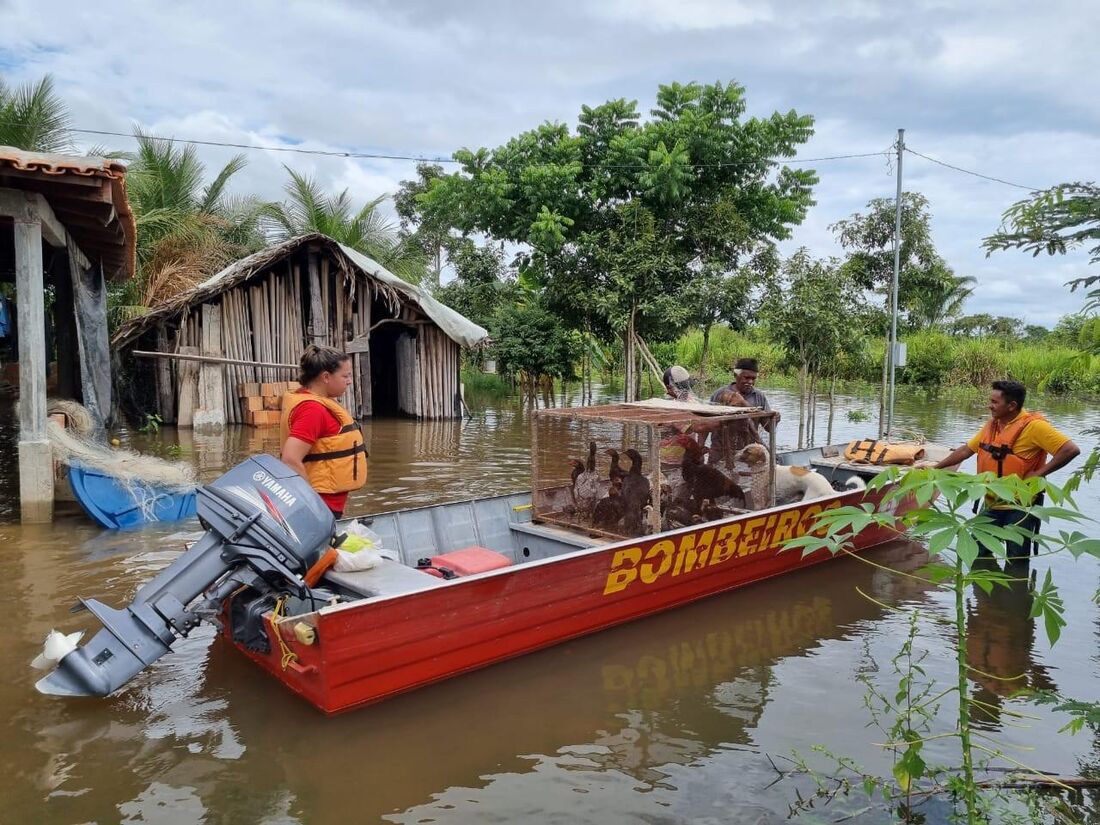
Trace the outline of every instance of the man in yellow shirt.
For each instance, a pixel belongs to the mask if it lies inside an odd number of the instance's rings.
[[[1074,442],[1056,429],[1040,414],[1023,410],[1027,390],[1022,383],[1007,380],[993,382],[989,400],[991,418],[977,435],[933,466],[937,469],[953,467],[977,453],[978,472],[992,472],[999,476],[1017,475],[1022,478],[1044,477],[1067,464],[1080,454],[1080,450]],[[1025,517],[1009,503],[988,503],[982,513],[1001,526],[1017,525],[1030,532],[1038,532],[1039,517]],[[1009,559],[1026,558],[1029,552],[1030,542],[1006,542]]]

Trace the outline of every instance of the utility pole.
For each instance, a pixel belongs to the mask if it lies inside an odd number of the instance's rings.
[[[897,174],[894,246],[894,262],[891,293],[891,320],[889,342],[887,355],[889,376],[888,389],[888,400],[884,435],[888,439],[892,429],[895,400],[896,374],[898,347],[897,334],[898,300],[900,269],[900,256],[902,217],[902,168],[904,148],[904,129],[898,129],[896,148],[896,162]]]

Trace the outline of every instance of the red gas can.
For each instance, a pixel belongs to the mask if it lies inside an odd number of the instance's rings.
[[[474,546],[420,560],[417,566],[425,572],[446,579],[476,574],[509,566],[513,563],[508,557],[498,552],[477,546]]]

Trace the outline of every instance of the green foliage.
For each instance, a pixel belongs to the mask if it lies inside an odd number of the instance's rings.
[[[931,280],[911,297],[908,317],[911,325],[917,329],[935,329],[961,314],[962,307],[974,291],[976,280],[973,276],[956,276],[944,272],[943,277]]]
[[[907,348],[907,364],[901,377],[904,382],[929,387],[937,387],[945,384],[955,362],[953,339],[943,332],[933,331],[910,336],[906,338]]]
[[[459,150],[453,155],[463,168],[451,175],[424,168],[398,197],[403,217],[437,240],[442,234],[484,233],[494,240],[521,244],[518,272],[544,294],[545,305],[575,329],[596,333],[602,340],[623,332],[632,322],[647,340],[670,339],[712,305],[683,299],[683,291],[700,273],[731,274],[772,242],[787,237],[812,203],[813,172],[776,166],[774,158],[792,157],[812,133],[812,118],[791,112],[764,119],[745,118],[744,90],[736,84],[673,84],[659,87],[651,119],[643,121],[636,103],[620,99],[581,109],[575,131],[563,124],[547,123],[520,134],[495,149]],[[744,285],[736,282],[701,285],[738,292],[733,301],[743,297]]]
[[[908,314],[917,326],[930,326],[941,322],[959,309],[969,293],[971,278],[955,276],[935,248],[931,233],[931,217],[927,199],[919,193],[906,192],[902,196],[902,209],[898,303],[899,311]],[[894,261],[893,245],[896,221],[896,204],[894,199],[878,198],[868,202],[865,213],[857,213],[830,226],[840,244],[850,254],[843,265],[847,273],[861,289],[882,291],[886,296],[892,280]]]
[[[0,145],[11,146],[28,151],[62,153],[72,150],[69,109],[56,92],[52,76],[46,75],[40,81],[13,88],[9,87],[0,78]]]
[[[781,347],[765,338],[761,327],[755,327],[743,332],[734,330],[725,325],[717,325],[711,331],[709,361],[722,370],[731,371],[735,360],[740,357],[754,357],[759,360],[761,373],[765,375],[779,373],[786,354]],[[693,371],[697,370],[701,362],[703,330],[692,329],[679,338],[675,346],[675,358],[667,363],[678,363]]]
[[[290,179],[284,188],[288,198],[284,203],[269,205],[266,213],[273,237],[282,240],[312,232],[319,232],[370,257],[403,279],[418,284],[425,273],[425,257],[422,247],[407,235],[401,235],[380,209],[387,196],[381,195],[356,210],[347,189],[335,195],[327,195],[316,181],[285,166]]]
[[[134,285],[129,299],[135,305],[154,306],[164,303],[212,275],[233,259],[261,248],[266,243],[259,228],[264,206],[258,199],[233,197],[227,194],[228,183],[247,165],[243,155],[234,156],[207,184],[204,166],[193,145],[179,145],[151,137],[136,129],[137,152],[120,154],[130,162],[127,178],[128,192],[137,228],[138,283]]]
[[[974,777],[981,761],[1005,758],[1005,751],[995,740],[974,730],[971,712],[982,703],[972,695],[965,596],[971,587],[986,592],[1022,584],[1030,589],[1031,618],[1041,619],[1051,646],[1058,641],[1065,626],[1064,605],[1049,569],[1040,585],[1020,573],[1006,556],[1006,542],[1033,541],[1042,554],[1068,552],[1076,558],[1086,555],[1100,558],[1100,542],[1071,527],[1085,519],[1071,497],[1071,484],[1064,490],[1042,478],[996,477],[992,472],[975,475],[939,470],[889,468],[868,483],[868,494],[882,493],[880,505],[869,502],[826,510],[815,519],[812,533],[785,542],[785,549],[800,550],[804,556],[817,552],[850,553],[852,539],[868,528],[895,529],[899,524],[909,538],[926,542],[933,560],[915,575],[931,586],[952,594],[955,610],[951,623],[957,679],[944,691],[930,681],[914,646],[919,612],[910,613],[910,635],[894,663],[899,679],[897,694],[889,698],[871,684],[867,705],[874,723],[890,732],[890,741],[883,746],[894,750],[893,792],[882,778],[863,776],[868,794],[879,787],[887,799],[913,794],[948,793],[962,804],[968,824],[987,821],[996,789]],[[962,756],[960,768],[929,767],[922,754],[923,744],[931,739],[956,739]],[[958,704],[958,719],[948,732],[931,735],[936,703],[953,693]],[[1074,730],[1100,717],[1096,706],[1047,696],[1074,717],[1066,728]],[[983,507],[991,500],[1004,503],[1020,516],[1020,521],[1003,527],[992,520]],[[1067,529],[1033,531],[1021,525],[1028,516],[1071,526]],[[916,507],[898,518],[893,510],[904,502],[915,502]],[[1010,678],[1015,674],[983,674],[995,678]],[[1016,766],[1030,770],[1015,757],[1008,757]],[[1005,563],[1004,569],[988,560]]]
[[[806,374],[835,374],[833,366],[843,353],[860,346],[861,331],[852,323],[862,310],[862,297],[849,274],[834,261],[816,261],[804,248],[799,250],[785,263],[778,288],[767,299],[763,311],[770,337],[784,348]]]
[[[1093,183],[1072,182],[1060,184],[1049,189],[1038,192],[1014,204],[1003,214],[1001,226],[997,232],[984,239],[983,244],[988,253],[999,250],[1018,249],[1031,252],[1034,257],[1045,251],[1048,255],[1063,254],[1070,249],[1085,246],[1090,257],[1090,263],[1100,262],[1100,187]]]
[[[163,423],[163,419],[157,414],[146,414],[144,422],[138,429],[139,432],[149,434],[155,435],[159,433],[160,427]]]
[[[512,305],[520,296],[521,288],[504,268],[501,249],[495,245],[481,246],[468,239],[448,239],[446,243],[455,276],[450,282],[435,291],[435,297],[476,323],[488,328],[493,318],[503,307]]]
[[[563,327],[559,319],[537,304],[526,306],[511,308],[498,314],[492,326],[494,343],[493,351],[501,371],[507,373],[520,373],[530,380],[545,377],[572,379],[574,366],[580,355],[579,336]]]

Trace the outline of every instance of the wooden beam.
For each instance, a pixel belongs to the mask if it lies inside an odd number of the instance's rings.
[[[42,172],[26,170],[15,170],[9,167],[0,172],[0,179],[6,178],[15,181],[31,180],[54,184],[72,185],[84,188],[95,187],[101,187],[105,179],[97,176],[87,176],[71,174],[51,174]]]
[[[7,215],[16,220],[39,221],[41,237],[53,247],[68,247],[68,234],[63,224],[56,216],[45,197],[40,194],[18,190],[0,188],[0,215]],[[72,248],[76,251],[76,263],[85,269],[91,266],[88,258],[82,250],[74,244]]]
[[[214,364],[223,364],[261,368],[300,370],[299,365],[282,363],[260,362],[253,360],[245,360],[208,356],[187,352],[155,352],[134,350],[130,354],[136,357],[164,359]]]

